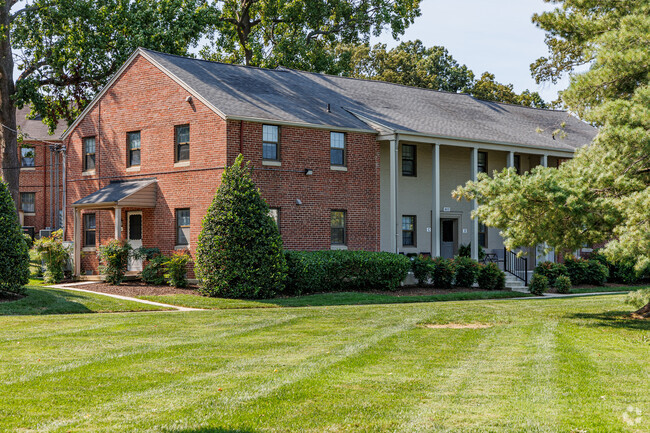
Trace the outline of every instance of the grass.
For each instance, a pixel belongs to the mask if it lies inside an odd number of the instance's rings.
[[[620,292],[627,292],[639,290],[648,287],[646,284],[641,286],[622,287],[606,286],[593,287],[581,288],[572,288],[570,291],[571,294],[592,293]]]
[[[628,320],[622,295],[593,297],[507,301],[455,302],[301,308],[231,309],[187,312],[92,315],[0,316],[0,432],[176,432],[180,433],[289,432],[637,432],[650,431],[650,395],[646,391],[650,369],[650,322]],[[493,325],[484,329],[429,329],[421,324],[478,323]]]
[[[0,302],[0,316],[15,315],[36,315],[114,312],[149,311],[154,310],[165,310],[166,308],[113,298],[103,295],[40,287],[44,284],[38,280],[30,280],[30,285],[25,288],[25,298],[8,302]]]
[[[252,301],[221,298],[213,298],[191,295],[177,295],[143,296],[138,298],[174,305],[197,308],[214,309],[254,308],[293,307],[322,306],[352,305],[395,304],[429,302],[496,299],[526,297],[533,296],[525,293],[506,291],[476,291],[420,296],[402,296],[368,293],[345,292],[316,294],[303,296]]]

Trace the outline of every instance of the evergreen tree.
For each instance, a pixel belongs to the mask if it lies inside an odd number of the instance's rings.
[[[226,169],[222,176],[222,180],[214,199],[203,221],[196,254],[196,270],[200,283],[200,292],[210,296],[246,298],[265,298],[272,297],[283,289],[287,273],[287,267],[282,247],[282,242],[277,226],[269,214],[269,208],[261,196],[251,177],[249,163],[243,164],[243,157],[239,154],[234,164]]]
[[[24,285],[28,283],[30,274],[29,267],[29,258],[28,247],[23,235],[17,216],[15,205],[6,183],[0,180],[0,292],[7,292],[20,293]]]

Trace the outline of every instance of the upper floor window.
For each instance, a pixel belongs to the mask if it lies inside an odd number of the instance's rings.
[[[21,206],[21,210],[25,213],[35,213],[35,193],[21,193],[20,196]]]
[[[402,144],[402,176],[416,176],[416,146],[414,145]]]
[[[141,165],[141,146],[140,131],[133,132],[127,132],[127,137],[128,167]]]
[[[487,173],[488,167],[488,163],[487,152],[478,152],[477,171],[480,173]]]
[[[183,161],[189,161],[190,157],[190,125],[181,125],[175,127],[175,148],[176,162]]]
[[[331,210],[331,245],[346,245],[346,211],[342,210]]]
[[[94,247],[96,244],[96,219],[94,213],[83,214],[84,243],[84,246],[90,247]]]
[[[95,170],[95,137],[87,137],[83,139],[83,171]]]
[[[416,222],[416,216],[402,216],[402,246],[415,246]]]
[[[279,160],[279,127],[274,125],[263,125],[263,144],[262,148],[263,152],[263,159],[268,160]]]
[[[23,146],[21,149],[21,167],[35,167],[35,151],[33,147]]]
[[[331,159],[330,161],[331,165],[338,166],[345,166],[345,134],[338,132],[331,132],[330,143],[330,155]]]
[[[176,240],[176,246],[189,246],[190,228],[190,209],[176,209],[176,229],[177,233]]]

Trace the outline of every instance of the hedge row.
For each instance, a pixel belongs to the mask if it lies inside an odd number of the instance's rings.
[[[472,287],[475,282],[478,282],[479,286],[482,290],[501,290],[505,289],[505,276],[504,272],[500,270],[496,264],[492,263],[485,265],[480,264],[476,261],[466,257],[457,257],[453,259],[446,259],[438,257],[432,259],[427,257],[420,256],[413,258],[413,270],[414,276],[418,281],[421,286],[430,285],[437,288],[448,289],[455,285],[458,287]]]
[[[534,275],[544,276],[548,281],[548,286],[553,287],[557,287],[559,277],[567,277],[570,281],[571,285],[585,284],[600,285],[604,285],[607,281],[609,277],[609,268],[597,260],[587,260],[568,257],[564,263],[543,262],[537,265],[534,271]],[[565,291],[566,282],[563,278],[560,285]]]
[[[411,268],[411,263],[410,259],[402,255],[384,252],[350,251],[319,251],[311,252],[285,251],[285,256],[288,267],[288,276],[283,294],[291,296],[320,292],[383,290],[397,290]]]

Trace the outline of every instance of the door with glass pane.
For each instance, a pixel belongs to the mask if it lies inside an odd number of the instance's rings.
[[[143,228],[142,212],[127,212],[127,238],[128,242],[134,250],[143,246],[142,239],[142,226]],[[142,271],[142,267],[143,265],[142,260],[137,260],[131,257],[129,260],[128,270],[138,272]]]
[[[457,248],[457,219],[441,219],[441,256],[446,259],[453,258],[456,252]]]

